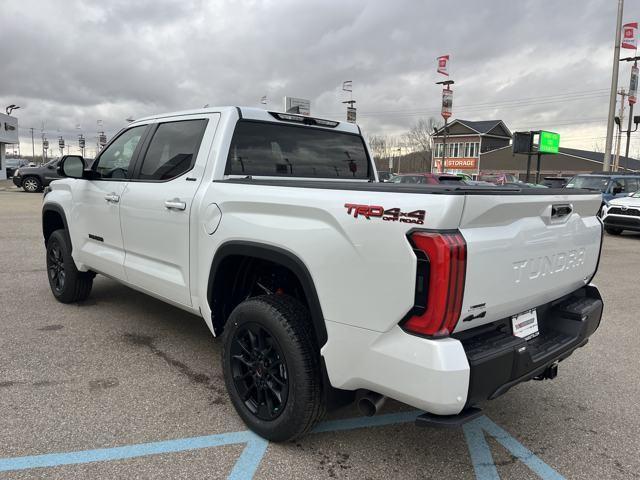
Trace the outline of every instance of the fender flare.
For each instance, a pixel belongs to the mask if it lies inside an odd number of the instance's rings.
[[[57,203],[45,203],[42,208],[42,231],[43,237],[46,243],[46,232],[44,218],[45,220],[45,213],[49,211],[55,212],[55,213],[59,214],[62,220],[63,224],[68,236],[69,236],[69,230],[66,215],[62,206]]]
[[[213,259],[209,276],[207,290],[207,300],[211,309],[211,302],[216,274],[220,265],[224,259],[230,256],[243,256],[256,258],[269,261],[283,266],[290,270],[297,278],[301,285],[308,303],[314,331],[320,349],[326,342],[328,337],[324,318],[313,279],[306,265],[293,253],[280,247],[249,241],[230,241],[222,244],[217,250]]]

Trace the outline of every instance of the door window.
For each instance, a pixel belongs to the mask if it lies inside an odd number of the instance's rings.
[[[192,169],[196,158],[198,149],[207,124],[206,119],[170,122],[160,124],[155,132],[144,157],[138,178],[145,180],[169,180],[177,177]]]
[[[638,191],[639,187],[637,178],[627,178],[629,179],[625,179],[625,185],[626,183],[625,190],[628,194],[629,193]]]
[[[110,144],[99,156],[95,169],[101,176],[101,178],[116,179],[123,179],[128,177],[128,173],[132,158],[138,144],[147,126],[145,125],[131,128],[125,131]]]

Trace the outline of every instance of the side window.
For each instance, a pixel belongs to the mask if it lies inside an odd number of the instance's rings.
[[[611,184],[610,191],[610,192],[614,194],[619,193],[624,191],[624,187],[623,184],[621,180],[613,180]]]
[[[102,178],[116,178],[120,179],[127,178],[128,172],[134,152],[147,126],[145,125],[131,128],[125,131],[110,144],[99,156],[95,169],[100,174]]]
[[[207,124],[207,119],[193,120],[170,122],[160,124],[155,132],[144,157],[138,178],[149,180],[168,180],[178,177],[191,169],[195,163],[197,152]]]
[[[627,178],[629,179],[625,179],[626,186],[625,191],[629,193],[638,191],[639,187],[637,178]]]

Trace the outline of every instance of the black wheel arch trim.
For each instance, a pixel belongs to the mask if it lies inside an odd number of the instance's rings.
[[[67,220],[66,215],[62,206],[56,203],[45,203],[42,208],[42,229],[43,237],[46,244],[47,237],[46,233],[45,218],[45,213],[50,211],[57,213],[61,217],[68,239],[70,240],[69,232],[68,224]],[[71,241],[68,242],[72,249]]]
[[[309,307],[314,332],[320,348],[325,344],[328,338],[325,322],[317,292],[311,275],[305,264],[293,253],[282,248],[257,242],[247,241],[230,241],[222,244],[217,250],[213,259],[209,276],[207,290],[207,300],[211,309],[213,309],[212,301],[215,278],[219,267],[224,259],[230,256],[247,256],[269,261],[283,266],[290,270],[297,278],[301,285]]]

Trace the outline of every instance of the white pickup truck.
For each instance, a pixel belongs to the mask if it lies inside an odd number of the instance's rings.
[[[598,267],[603,225],[596,215],[602,197],[587,191],[456,185],[411,185],[380,183],[358,125],[251,108],[222,107],[160,115],[137,120],[118,133],[88,167],[77,157],[67,157],[58,168],[63,178],[46,189],[42,217],[48,277],[53,295],[63,303],[86,300],[95,275],[99,273],[202,317],[214,335],[223,335],[222,361],[226,387],[237,412],[251,429],[270,440],[291,440],[310,430],[326,411],[345,400],[356,400],[365,413],[374,414],[387,396],[425,411],[418,424],[458,425],[476,416],[480,402],[493,399],[521,381],[555,377],[558,363],[584,344],[599,325],[603,304],[597,288],[590,283]]]

